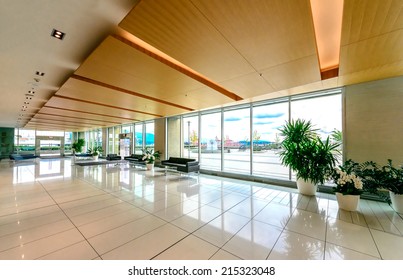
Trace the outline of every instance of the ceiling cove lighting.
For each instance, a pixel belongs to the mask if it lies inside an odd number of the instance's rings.
[[[321,74],[322,80],[339,76],[338,75],[339,63],[340,54],[341,35],[344,0],[310,0],[314,26]]]
[[[58,30],[54,29],[53,29],[51,33],[51,36],[60,40],[64,40],[63,39],[65,35],[66,34]]]

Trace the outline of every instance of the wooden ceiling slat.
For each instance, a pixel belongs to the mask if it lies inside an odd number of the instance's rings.
[[[86,122],[80,121],[82,122],[74,121],[65,118],[61,119],[54,118],[50,118],[47,116],[45,117],[41,115],[36,115],[35,117],[31,119],[31,121],[40,120],[50,121],[62,123],[75,124],[90,126],[105,126],[105,124],[94,123],[90,122]]]
[[[145,95],[132,91],[112,85],[103,82],[88,78],[73,74],[71,78],[79,80],[99,86],[111,89],[117,91],[125,93],[138,97],[147,99],[167,105],[172,106],[190,111],[191,111],[195,110],[184,106],[159,99],[149,96]],[[140,112],[143,113],[145,112]],[[157,116],[159,115],[154,115]]]
[[[120,110],[128,111],[136,113],[146,114],[151,115],[155,117],[162,117],[162,115],[160,115],[149,113],[145,113],[140,111],[134,110],[127,108],[120,107],[102,103],[91,101],[75,98],[59,95],[55,95],[55,97],[67,100],[75,101],[77,102],[91,104],[105,107],[112,108]]]
[[[115,108],[101,106],[94,104],[81,102],[73,100],[69,100],[61,98],[54,96],[49,101],[47,104],[50,106],[69,109],[76,110],[84,112],[89,112],[108,115],[113,116],[117,116],[125,118],[133,119],[136,121],[142,121],[154,119],[156,117],[142,115],[132,112]],[[122,121],[123,124],[128,122]]]
[[[138,120],[133,118],[129,118],[118,116],[111,115],[107,114],[103,114],[91,112],[85,111],[77,110],[66,108],[57,107],[53,106],[45,105],[44,108],[47,108],[60,110],[72,112],[79,113],[87,114],[91,115],[95,115],[107,117],[121,119],[129,121],[138,121]]]
[[[68,118],[77,119],[88,121],[93,121],[105,123],[117,124],[121,124],[119,122],[115,122],[102,120],[87,118],[78,117],[62,115],[47,113],[39,112],[35,115],[43,115],[57,117],[65,118],[70,119]]]
[[[344,1],[344,7],[342,31],[340,56],[339,79],[341,85],[346,85],[381,79],[399,75],[403,75],[403,35],[403,2],[399,0],[387,0],[383,1]]]
[[[177,60],[208,77],[245,98],[249,98],[269,92],[306,84],[321,80],[319,63],[317,57],[314,31],[309,1],[298,1],[292,4],[288,1],[278,0],[266,1],[262,0],[240,1],[178,0],[173,4],[166,1],[142,1],[126,16],[119,26]],[[303,73],[296,76],[289,75],[282,77],[276,76],[277,71],[281,73]],[[265,77],[261,78],[263,73],[273,73],[276,77]],[[284,71],[288,65],[298,66],[298,68]],[[311,63],[310,57],[316,57],[315,64]],[[273,81],[281,80],[281,86],[276,85]]]
[[[172,68],[192,78],[222,94],[236,101],[242,100],[243,98],[230,91],[218,84],[205,77],[199,73],[192,71],[188,68],[184,67],[153,52],[140,45],[125,38],[121,36],[115,34],[111,36],[126,44],[138,50],[151,57]]]

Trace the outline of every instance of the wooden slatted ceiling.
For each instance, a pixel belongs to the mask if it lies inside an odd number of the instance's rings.
[[[203,91],[203,94],[195,94],[185,100],[176,101],[166,106],[158,108],[158,112],[153,112],[166,116],[166,115],[179,114],[185,112],[183,109],[190,111],[196,109],[201,109],[200,101],[208,100],[211,106],[218,105],[226,102],[230,102],[231,98],[227,97],[180,72],[170,67],[150,56],[112,37],[108,37],[86,60],[75,73],[77,75],[137,93],[140,95],[146,95],[150,99],[159,100],[162,104],[172,102],[170,98],[178,95],[184,97],[191,92]],[[152,110],[152,106],[149,100],[143,98],[140,103],[144,103]],[[179,110],[175,108],[179,106]]]
[[[342,30],[341,46],[340,69],[340,84],[345,85],[380,79],[394,76],[403,75],[403,1],[399,0],[386,0],[384,1],[344,1],[343,25]]]
[[[123,119],[131,119],[135,121],[141,120],[139,114],[125,110],[103,106],[82,102],[71,100],[66,99],[55,96],[48,101],[47,106],[55,107],[83,112],[93,113],[119,117]],[[150,116],[148,118],[144,118],[144,120],[154,118]]]
[[[111,125],[117,125],[121,123],[119,122],[113,122],[94,119],[89,118],[85,118],[74,116],[76,117],[71,117],[53,114],[45,113],[38,112],[35,117],[35,119],[47,119],[51,118],[52,120],[63,121],[68,121],[69,123],[84,124],[90,124],[95,126],[100,125],[102,126],[106,124]]]
[[[223,85],[230,90],[246,98],[265,93],[320,81],[320,74],[316,51],[309,1],[297,1],[293,2],[280,0],[274,1],[257,0],[247,1],[190,1],[141,1],[120,24],[121,27],[190,67]]]
[[[77,127],[79,121],[68,117],[88,118],[88,123],[111,126],[111,122],[127,123],[154,118],[158,115],[167,116],[224,105],[272,98],[401,75],[403,75],[403,2],[399,0],[371,1],[344,1],[344,6],[339,77],[321,81],[310,9],[308,0],[294,1],[272,0],[235,0],[229,1],[207,0],[156,0],[152,1],[140,1],[119,26],[203,75],[223,88],[246,99],[237,102],[206,84],[199,81],[119,38],[124,32],[108,37],[87,59],[73,75],[39,112],[66,116],[66,127]],[[48,119],[63,120],[58,116],[47,115]],[[39,126],[44,124],[34,123],[39,114],[29,124]],[[77,77],[83,77],[99,82],[89,82]],[[140,96],[131,95],[124,90],[144,95]]]
[[[118,121],[123,122],[133,122],[137,120],[132,118],[127,118],[119,116],[115,116],[110,114],[102,114],[98,112],[93,112],[83,111],[71,109],[66,108],[54,107],[47,105],[45,105],[40,111],[39,113],[46,113],[63,114],[63,116],[69,117],[76,116],[81,117],[86,119],[90,119],[95,118],[106,123]]]

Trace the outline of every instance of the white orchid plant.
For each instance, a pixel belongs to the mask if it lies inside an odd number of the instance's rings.
[[[155,151],[154,153],[154,150],[149,148],[145,148],[143,151],[143,155],[142,160],[146,161],[146,163],[151,164],[152,164],[156,161],[155,160],[160,158],[161,154],[161,152],[159,151]]]
[[[344,195],[360,195],[363,191],[363,184],[361,178],[356,175],[353,173],[348,172],[342,167],[338,168],[335,168],[332,177],[333,180],[336,185],[337,186],[333,188],[335,192],[338,192],[343,194]]]

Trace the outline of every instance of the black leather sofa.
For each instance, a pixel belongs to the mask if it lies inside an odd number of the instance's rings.
[[[142,159],[143,157],[143,155],[137,154],[131,154],[133,155],[124,157],[124,159],[130,162],[130,163],[144,165],[146,164],[146,161]]]
[[[10,154],[9,157],[10,160],[16,160],[14,161],[22,160],[31,159],[35,159],[39,157],[33,154]]]
[[[81,153],[79,154],[75,154],[75,157],[83,157],[81,158],[88,157],[92,157],[92,154],[88,153]]]
[[[120,156],[116,154],[108,154],[106,158],[106,160],[110,161],[121,160],[121,156]]]
[[[167,160],[163,160],[161,161],[161,165],[166,167],[175,168],[177,171],[182,172],[188,173],[193,172],[199,172],[200,170],[200,166],[199,162],[194,159],[184,158],[175,157],[171,157]]]

